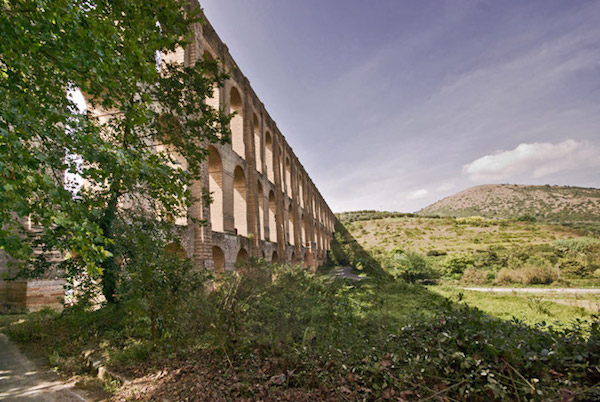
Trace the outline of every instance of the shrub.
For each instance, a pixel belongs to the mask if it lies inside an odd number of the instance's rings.
[[[435,272],[429,265],[424,257],[418,253],[412,252],[403,252],[395,249],[390,252],[390,256],[386,262],[386,266],[389,273],[396,278],[399,278],[409,282],[413,283],[419,280],[430,279],[436,278],[437,276]]]
[[[473,284],[482,285],[488,283],[490,274],[489,272],[484,270],[471,268],[465,270],[461,279],[461,282],[468,284]]]
[[[557,279],[557,272],[553,268],[536,266],[528,266],[517,269],[512,269],[502,268],[497,274],[494,283],[497,284],[514,284],[516,283],[528,285],[535,284],[549,284],[553,282]]]
[[[534,216],[525,214],[518,217],[516,219],[517,222],[536,222],[536,218]]]
[[[555,240],[552,244],[558,251],[563,252],[579,252],[579,253],[588,251],[594,247],[600,245],[600,240],[596,238],[590,237],[582,237],[578,238],[572,238]]]
[[[446,251],[438,250],[430,250],[425,254],[428,256],[443,256],[447,255],[447,253]]]
[[[466,253],[457,253],[448,256],[442,263],[442,267],[444,270],[444,275],[447,276],[461,275],[468,268],[473,268],[474,262],[474,258],[472,254]]]

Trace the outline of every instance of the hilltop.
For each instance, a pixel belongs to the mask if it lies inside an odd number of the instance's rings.
[[[546,186],[497,184],[476,186],[445,198],[417,212],[418,215],[427,216],[459,217],[480,216],[488,218],[535,220],[545,222],[551,222],[598,229],[600,228],[600,189],[564,186]]]

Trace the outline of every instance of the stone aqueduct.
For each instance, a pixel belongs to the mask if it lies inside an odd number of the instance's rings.
[[[315,268],[324,262],[334,230],[334,216],[330,209],[261,102],[209,22],[193,26],[193,42],[186,48],[164,57],[191,65],[202,56],[217,59],[231,76],[222,88],[215,88],[214,95],[207,103],[214,107],[222,107],[225,112],[237,112],[231,123],[232,143],[209,145],[209,158],[204,164],[201,179],[192,185],[192,194],[200,200],[204,189],[210,189],[213,201],[209,208],[200,202],[192,206],[188,212],[189,219],[180,222],[185,226],[184,247],[187,254],[201,267],[218,270],[234,270],[237,263],[250,257],[264,258],[269,261],[301,264],[307,267]],[[30,280],[4,281],[0,279],[0,305],[36,310],[46,306],[60,307],[58,301],[64,293],[62,280]],[[0,251],[0,274],[10,271],[6,256]],[[92,110],[102,119],[102,112]],[[205,225],[198,224],[197,220],[206,221]]]
[[[209,157],[203,170],[202,180],[194,184],[192,192],[199,199],[203,188],[211,190],[213,201],[210,208],[195,204],[189,212],[190,217],[205,220],[207,225],[189,224],[185,245],[186,250],[200,266],[218,270],[233,270],[237,262],[250,256],[264,258],[269,261],[295,263],[314,268],[323,263],[332,238],[335,217],[250,85],[249,81],[240,70],[210,23],[194,25],[193,44],[168,56],[191,66],[200,57],[218,59],[231,78],[220,88],[215,87],[214,96],[207,101],[211,106],[224,108],[225,112],[237,112],[231,123],[232,138],[231,145],[209,145]]]

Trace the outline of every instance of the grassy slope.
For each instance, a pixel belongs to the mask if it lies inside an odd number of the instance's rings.
[[[426,253],[431,250],[444,251],[451,254],[455,252],[484,250],[491,246],[502,247],[509,247],[525,244],[548,244],[557,239],[581,236],[582,232],[577,230],[560,226],[529,222],[489,221],[472,223],[460,219],[446,218],[402,217],[350,222],[346,222],[345,226],[358,243],[368,250],[389,250],[395,247],[402,249]],[[340,218],[344,222],[344,213]]]
[[[490,218],[501,218],[510,219],[527,215],[535,218],[540,221],[566,223],[589,227],[595,229],[600,229],[600,189],[589,188],[554,186],[505,185],[486,185],[473,187],[443,199],[421,210],[418,214],[428,216],[438,215],[445,216],[465,217],[478,215]]]

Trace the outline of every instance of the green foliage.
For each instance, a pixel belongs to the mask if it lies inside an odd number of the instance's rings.
[[[600,240],[598,238],[590,237],[581,237],[579,238],[575,238],[561,239],[555,240],[552,244],[554,248],[563,253],[583,253],[592,250],[593,248],[597,248],[600,244]]]
[[[468,268],[473,268],[475,261],[473,255],[466,253],[456,253],[447,256],[444,260],[441,265],[445,276],[450,276],[460,275]]]
[[[386,261],[385,266],[386,269],[393,277],[402,279],[408,282],[413,283],[419,280],[433,279],[438,277],[437,273],[432,269],[425,258],[420,254],[413,252],[405,252],[395,249],[390,252],[389,257]]]
[[[340,213],[336,214],[336,216],[341,222],[345,224],[353,222],[362,221],[366,221],[379,219],[394,218],[413,217],[416,215],[411,213],[392,212],[384,211],[366,210],[361,211],[356,211]]]
[[[516,218],[517,223],[518,222],[536,222],[537,220],[534,216],[528,215],[522,215]]]
[[[181,217],[200,194],[191,194],[191,182],[198,177],[207,149],[198,144],[229,141],[229,117],[207,105],[204,101],[212,95],[213,85],[223,86],[225,77],[216,62],[199,59],[193,67],[163,61],[157,70],[156,54],[164,55],[186,45],[192,25],[201,22],[198,10],[189,9],[187,0],[119,1],[0,1],[0,183],[0,246],[11,256],[27,263],[33,259],[33,248],[41,243],[48,250],[66,253],[65,267],[72,276],[84,271],[93,278],[102,278],[106,299],[113,302],[117,284],[119,255],[115,235],[116,225],[131,224],[126,205],[140,206],[169,222]],[[100,113],[81,114],[67,92],[79,88],[90,105]],[[82,176],[86,185],[73,196],[74,189],[62,185],[64,171]],[[34,239],[26,235],[26,219],[40,231]],[[110,119],[97,117],[109,111]]]
[[[434,250],[429,250],[426,255],[429,256],[443,256],[447,255],[447,253],[446,251]]]
[[[349,265],[359,270],[363,271],[373,278],[381,278],[386,276],[386,275],[379,262],[373,258],[373,256],[362,247],[343,224],[343,223],[336,219],[334,227],[334,236],[330,246],[332,251],[328,254],[329,264],[345,266]]]
[[[13,338],[41,344],[59,366],[85,371],[87,366],[75,364],[82,351],[92,348],[97,355],[107,353],[114,365],[139,368],[144,363],[169,371],[171,361],[182,361],[185,366],[202,366],[221,375],[233,372],[237,380],[251,385],[240,388],[238,382],[229,387],[227,397],[253,398],[255,385],[306,392],[335,392],[319,394],[341,400],[343,394],[352,399],[378,399],[404,392],[405,399],[416,400],[434,397],[443,389],[445,397],[456,399],[556,399],[562,389],[568,389],[584,400],[600,397],[593,385],[600,381],[600,332],[597,321],[575,322],[560,328],[541,324],[532,326],[516,320],[510,322],[494,319],[473,308],[456,304],[426,291],[423,287],[395,281],[364,282],[359,284],[317,276],[299,268],[267,265],[252,261],[238,271],[215,278],[205,298],[190,294],[187,305],[183,298],[174,300],[185,306],[190,315],[182,316],[186,336],[152,338],[148,319],[141,319],[125,304],[106,307],[97,311],[69,310],[58,316],[31,315],[7,330]],[[204,360],[205,354],[195,354],[198,349],[224,358]],[[196,326],[196,320],[204,320],[208,325]],[[272,378],[285,378],[277,384],[272,384]]]

